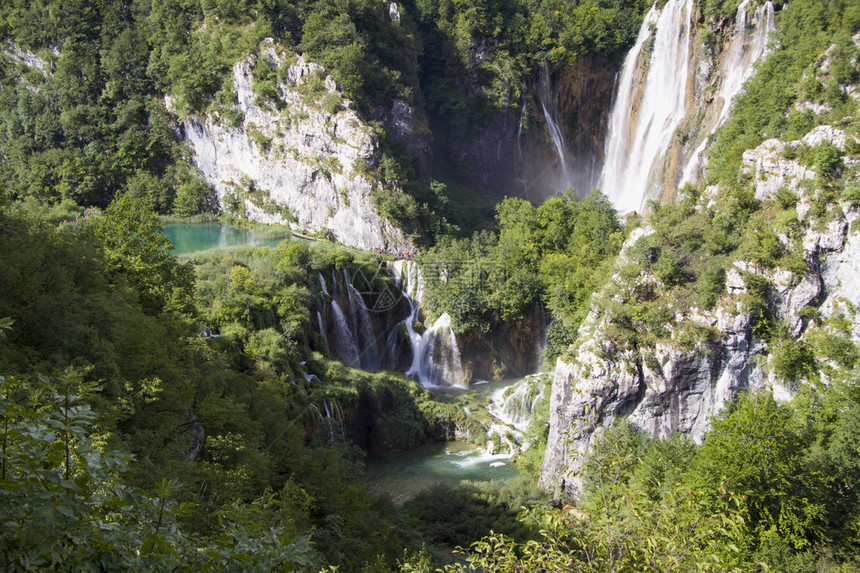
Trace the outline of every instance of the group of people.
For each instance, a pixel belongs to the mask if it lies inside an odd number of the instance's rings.
[[[397,250],[378,248],[378,252],[380,255],[395,256],[399,259],[410,259],[418,254],[416,252]]]

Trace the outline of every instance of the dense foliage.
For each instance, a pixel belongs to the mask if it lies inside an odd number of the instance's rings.
[[[525,542],[502,535],[491,535],[472,545],[467,553],[469,566],[451,568],[461,572],[477,566],[496,571],[766,571],[843,571],[856,569],[860,499],[853,485],[858,459],[856,445],[846,448],[846,429],[852,425],[858,408],[856,375],[850,375],[817,395],[815,408],[802,400],[793,406],[778,403],[768,394],[742,395],[714,424],[701,447],[679,436],[666,441],[648,439],[624,420],[605,430],[583,471],[585,494],[578,507],[559,511],[531,510],[520,515],[524,523],[540,528],[540,538]]]
[[[387,502],[372,498],[361,480],[364,452],[346,444],[338,420],[321,415],[328,408],[355,416],[367,405],[368,448],[383,454],[448,436],[454,423],[481,438],[481,430],[455,406],[434,402],[427,390],[397,374],[360,372],[330,359],[324,340],[309,336],[308,274],[362,264],[344,251],[285,242],[280,249],[217,251],[185,263],[172,257],[155,214],[122,195],[101,215],[58,226],[44,213],[5,208],[0,213],[0,280],[4,289],[0,310],[5,337],[0,342],[3,450],[0,489],[3,495],[4,565],[14,570],[29,562],[44,568],[62,562],[76,570],[99,558],[105,567],[218,570],[228,563],[263,570],[339,565],[350,571],[389,555],[390,564],[412,541],[408,527],[394,526],[405,518]]]
[[[598,271],[605,262],[610,262],[620,249],[623,234],[614,209],[602,195],[595,193],[578,203],[569,191],[565,196],[553,197],[537,208],[522,199],[508,198],[497,206],[498,233],[479,232],[469,240],[449,240],[432,249],[422,257],[426,272],[428,306],[433,314],[450,313],[457,330],[486,332],[503,321],[513,322],[532,320],[536,311],[551,310],[555,320],[549,332],[547,359],[554,359],[571,343],[577,327],[584,317],[589,298],[600,279]]]

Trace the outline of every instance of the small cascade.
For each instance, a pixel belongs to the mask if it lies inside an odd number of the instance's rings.
[[[327,424],[329,432],[329,442],[334,442],[334,435],[333,428],[331,422],[331,417],[332,419],[331,412],[327,400],[324,400],[323,402],[325,414],[324,418]]]
[[[451,325],[451,317],[445,312],[421,335],[414,329],[414,323],[418,320],[424,289],[424,280],[418,264],[413,261],[399,260],[389,264],[389,269],[410,305],[410,314],[401,324],[406,328],[413,352],[413,361],[405,375],[416,377],[423,386],[468,387],[468,376],[463,370],[456,338]],[[393,344],[392,337],[389,337],[389,345]]]
[[[322,315],[320,311],[317,311],[317,317],[318,321],[319,331],[323,338],[327,340],[327,334],[324,321],[323,320]]]
[[[522,433],[526,433],[533,414],[541,400],[545,399],[542,377],[537,375],[524,378],[511,387],[501,389],[493,394],[490,410],[493,415],[505,424],[514,428]]]
[[[332,422],[333,418],[337,423],[341,435],[341,439],[345,444],[346,438],[345,427],[342,410],[336,402],[332,402],[330,407],[328,400],[323,400],[324,411],[325,413],[324,419],[328,427],[329,433],[329,441],[334,443],[335,437],[335,430]]]
[[[416,376],[419,382],[425,386],[445,386],[468,387],[468,382],[465,378],[460,357],[460,353],[452,326],[450,316],[444,312],[419,338],[413,348],[413,362],[410,369],[406,372],[407,376]]]
[[[357,289],[347,280],[346,284],[348,293],[351,312],[354,322],[359,345],[361,349],[360,357],[361,367],[366,370],[376,370],[380,368],[380,362],[375,339],[374,331],[369,312],[365,303]]]
[[[539,334],[535,338],[535,353],[536,359],[534,367],[535,372],[543,366],[543,355],[548,343],[548,333],[549,325],[546,320],[545,310],[542,305],[535,306],[535,321],[536,329]]]
[[[322,292],[331,304],[334,330],[331,348],[333,354],[344,363],[351,366],[360,366],[359,352],[353,332],[350,328],[345,315],[340,305],[335,298],[330,295],[325,278],[318,272],[318,277]],[[321,333],[328,341],[325,325],[319,310],[317,314]]]
[[[652,172],[659,163],[686,111],[685,99],[688,76],[692,0],[669,0],[659,12],[654,4],[642,23],[636,43],[625,59],[614,105],[611,111],[603,172],[601,178],[602,189],[619,212],[641,211],[643,203],[648,194]],[[647,68],[644,82],[636,81],[637,70],[641,66]],[[642,49],[651,38],[654,27],[653,49],[647,55]]]
[[[572,186],[571,176],[569,172],[563,135],[559,126],[558,113],[553,94],[548,66],[544,65],[541,69],[538,93],[538,98],[540,102],[548,131],[557,153],[561,171],[558,191],[563,191]]]
[[[318,273],[321,289],[331,305],[334,329],[332,333],[333,341],[331,348],[333,355],[346,364],[368,370],[376,370],[381,367],[371,318],[364,300],[356,288],[351,284],[348,274],[344,271],[344,281],[347,297],[345,302],[346,308],[329,292],[327,283],[322,274]],[[322,315],[318,310],[317,317],[321,334],[328,340],[325,325]],[[332,281],[334,292],[342,292],[333,270]]]
[[[695,181],[701,154],[707,146],[710,135],[728,119],[734,99],[742,90],[745,83],[755,73],[755,64],[767,54],[771,35],[775,30],[774,5],[769,1],[757,8],[751,20],[748,17],[749,0],[743,0],[737,10],[735,21],[729,46],[722,61],[721,72],[722,81],[717,94],[717,101],[721,101],[721,107],[715,123],[708,132],[707,136],[694,152],[684,169],[681,185]]]
[[[361,363],[360,359],[359,350],[354,337],[350,329],[345,315],[336,299],[332,298],[331,301],[332,312],[334,320],[334,346],[332,351],[337,358],[346,365],[359,367]]]

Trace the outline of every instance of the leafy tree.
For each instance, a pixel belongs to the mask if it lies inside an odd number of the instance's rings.
[[[114,200],[102,216],[96,219],[93,226],[95,236],[103,246],[108,270],[116,281],[127,281],[136,288],[143,298],[144,309],[154,314],[163,310],[182,310],[187,303],[193,288],[192,276],[190,267],[179,264],[170,252],[172,245],[162,232],[161,222],[144,201],[135,201],[127,194],[122,194]]]
[[[714,420],[713,427],[691,469],[690,484],[711,492],[723,489],[742,497],[748,517],[745,527],[746,542],[754,548],[771,536],[779,537],[797,549],[809,547],[824,539],[823,522],[824,510],[822,492],[825,482],[824,478],[815,468],[809,467],[802,455],[809,446],[809,436],[789,407],[778,404],[769,393],[743,394],[724,418]]]

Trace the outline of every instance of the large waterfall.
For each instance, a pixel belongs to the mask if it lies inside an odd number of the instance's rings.
[[[721,105],[716,120],[712,125],[706,136],[694,152],[685,166],[681,183],[695,182],[701,155],[709,141],[709,136],[728,118],[734,98],[740,93],[746,81],[755,73],[755,63],[767,53],[771,34],[775,31],[774,5],[769,1],[756,9],[751,20],[748,17],[749,0],[744,0],[738,7],[730,42],[721,66],[722,82],[717,94],[717,100]]]
[[[675,131],[685,115],[690,41],[692,0],[669,0],[660,11],[654,5],[644,19],[635,45],[628,54],[623,64],[617,95],[610,114],[609,129],[601,185],[602,189],[619,212],[641,211],[653,170],[666,150]],[[637,77],[639,70],[647,70],[644,81]],[[650,50],[643,49],[652,41],[654,47]]]

